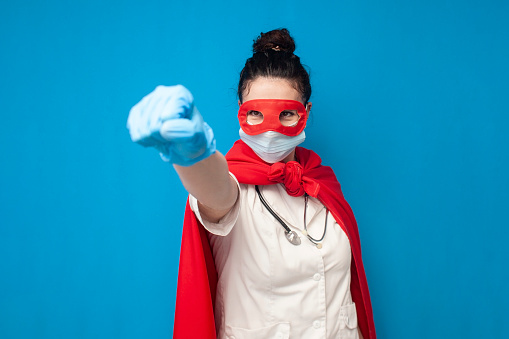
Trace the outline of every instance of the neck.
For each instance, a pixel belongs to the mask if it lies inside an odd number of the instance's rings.
[[[290,161],[296,161],[295,151],[295,147],[292,152],[286,157],[282,160],[280,161],[286,163]]]

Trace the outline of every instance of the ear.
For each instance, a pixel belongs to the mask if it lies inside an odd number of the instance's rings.
[[[311,111],[312,103],[313,102],[308,102],[306,106],[306,111],[309,116],[310,109]]]

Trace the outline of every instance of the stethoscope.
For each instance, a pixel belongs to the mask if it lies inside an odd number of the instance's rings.
[[[261,193],[258,185],[255,185],[255,189],[262,204],[281,225],[285,230],[285,236],[288,241],[292,244],[297,246],[301,244],[301,240],[299,236],[295,231],[291,230],[289,226],[276,214],[268,204]],[[305,193],[305,198],[304,221],[304,229],[302,232],[318,249],[322,248],[322,242],[326,233],[327,225],[328,210],[326,208],[326,213],[324,231],[320,239],[316,239],[310,236],[307,230],[306,214],[308,201],[308,195],[309,194]]]

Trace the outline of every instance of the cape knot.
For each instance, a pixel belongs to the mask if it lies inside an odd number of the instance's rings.
[[[298,197],[306,193],[311,196],[316,198],[320,189],[320,185],[314,180],[304,175],[304,171],[302,165],[295,161],[290,161],[286,163],[279,162],[272,165],[269,170],[268,175],[269,180],[279,183],[283,183],[289,195]]]

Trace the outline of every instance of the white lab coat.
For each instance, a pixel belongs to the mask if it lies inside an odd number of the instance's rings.
[[[296,246],[287,241],[283,228],[262,204],[253,185],[239,184],[239,198],[229,213],[217,223],[210,223],[201,218],[196,199],[190,195],[190,207],[207,230],[218,274],[218,280],[215,310],[216,327],[219,339],[297,339],[318,339],[347,338],[358,339],[356,310],[350,294],[350,279],[351,249],[347,236],[329,212],[323,247],[319,249],[302,234],[304,227],[304,197],[290,197],[282,184],[260,186],[261,192],[272,209],[300,236],[302,243]],[[307,226],[309,234],[317,240],[323,235],[326,209],[317,199],[309,198],[307,213]]]

